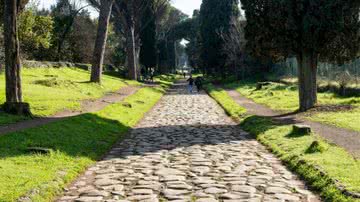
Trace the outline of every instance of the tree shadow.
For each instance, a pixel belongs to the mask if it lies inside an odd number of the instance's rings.
[[[255,116],[250,116],[246,118],[241,122],[240,127],[241,127],[245,130],[250,132],[250,133],[256,137],[261,134],[265,133],[267,131],[275,128],[281,125],[282,124],[274,122],[271,118],[263,116],[259,116],[253,115]]]
[[[145,144],[141,146],[136,146],[136,154],[141,154],[145,152],[154,152],[182,147],[189,147],[195,145],[213,145],[227,143],[234,141],[248,140],[254,138],[244,133],[237,125],[174,125],[144,128],[138,128],[132,129],[128,123],[118,121],[104,118],[96,114],[89,113],[67,118],[48,118],[48,124],[16,132],[10,133],[0,136],[0,159],[4,159],[15,156],[39,155],[35,153],[29,153],[28,149],[35,147],[58,151],[72,157],[87,157],[93,160],[98,160],[111,149],[113,145],[121,140],[126,136],[127,132],[131,130],[132,138],[142,138],[154,143],[153,145],[149,145],[146,141],[138,141],[137,145]],[[225,133],[231,135],[222,136]]]
[[[291,139],[303,137],[307,135],[309,135],[309,134],[297,132],[293,130],[284,137]]]
[[[116,153],[112,153],[111,158],[124,158],[135,155],[148,155],[155,153],[193,147],[214,145],[229,144],[245,141],[254,140],[254,137],[240,130],[239,126],[233,125],[234,126],[226,125],[174,125],[170,126],[165,126],[133,129],[130,137],[119,143],[116,147]]]
[[[250,132],[251,134],[257,136],[263,134],[270,130],[274,129],[278,127],[291,125],[295,123],[297,123],[297,121],[292,119],[286,118],[288,119],[281,119],[281,120],[274,118],[266,116],[251,116],[245,119],[244,119],[240,125],[243,129]],[[291,131],[290,133],[285,136],[285,137],[290,138],[298,138],[304,136],[308,134],[300,133],[295,131]]]
[[[75,83],[84,84],[89,84],[93,82],[89,81],[78,81]]]
[[[273,118],[278,118],[287,117],[295,115],[300,114],[300,111],[299,110],[295,110],[295,111],[282,114],[271,116]]]
[[[27,152],[29,147],[38,147],[45,148],[66,153],[67,155],[75,157],[80,156],[86,156],[94,160],[98,159],[103,154],[131,128],[126,123],[122,123],[116,120],[106,119],[95,114],[89,113],[67,118],[44,118],[44,121],[48,121],[50,123],[44,125],[15,132],[10,133],[0,136],[0,158],[5,158],[13,156],[26,155],[37,155]]]

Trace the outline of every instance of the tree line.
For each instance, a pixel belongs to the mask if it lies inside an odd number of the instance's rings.
[[[200,11],[199,20],[199,49],[197,49],[197,65],[208,74],[227,78],[238,74],[238,79],[245,78],[242,74],[248,69],[256,70],[256,64],[260,62],[260,72],[264,74],[268,72],[270,64],[293,57],[297,59],[298,67],[299,99],[300,111],[305,111],[315,106],[317,102],[317,80],[316,75],[319,62],[338,64],[343,64],[360,57],[360,0],[335,0],[331,1],[315,0],[241,0],[241,5],[245,15],[241,16],[238,0],[229,0],[225,1],[215,0],[203,0]],[[250,71],[250,77],[254,71]]]
[[[305,111],[315,106],[317,102],[316,79],[316,72],[318,61],[341,64],[359,57],[360,35],[360,2],[356,0],[337,1],[305,0],[292,1],[288,0],[241,0],[243,15],[240,11],[240,0],[203,0],[200,10],[195,12],[191,18],[171,6],[168,0],[87,0],[85,5],[75,5],[80,1],[57,0],[57,4],[49,11],[39,11],[36,15],[24,9],[29,0],[3,0],[0,13],[4,13],[4,33],[6,53],[6,81],[7,103],[11,105],[22,103],[20,69],[20,50],[35,58],[49,58],[54,60],[73,59],[82,47],[93,46],[86,49],[89,60],[92,64],[90,81],[101,83],[102,67],[107,53],[122,59],[130,79],[137,79],[141,68],[147,70],[156,67],[157,71],[164,73],[173,70],[177,63],[177,51],[187,52],[190,65],[208,75],[226,78],[234,76],[238,79],[243,79],[255,72],[266,73],[272,63],[294,56],[299,64],[299,90],[300,110]],[[77,21],[81,19],[85,20],[78,24],[79,29],[89,29],[87,33],[93,33],[92,42],[82,46],[74,46],[86,37],[79,35],[83,31],[73,32]],[[89,5],[100,12],[98,21],[91,20],[86,9]],[[184,38],[189,42],[185,48],[178,42]],[[23,39],[19,45],[18,37]]]
[[[179,41],[174,41],[169,38],[171,28],[188,17],[185,14],[170,5],[169,0],[85,0],[81,2],[73,0],[57,0],[56,4],[52,6],[50,10],[39,10],[36,1],[20,0],[0,1],[0,13],[3,19],[5,53],[6,91],[6,102],[4,106],[5,111],[20,114],[29,113],[29,107],[27,103],[23,103],[21,85],[21,59],[76,62],[92,64],[90,82],[101,83],[101,78],[104,62],[118,66],[124,66],[130,79],[138,79],[141,67],[148,70],[155,67],[161,72],[168,72],[174,60],[175,47],[181,46]],[[99,11],[99,19],[92,19],[89,10],[90,6]]]

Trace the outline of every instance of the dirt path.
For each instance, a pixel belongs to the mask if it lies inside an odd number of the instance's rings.
[[[306,188],[304,183],[282,165],[280,161],[265,148],[248,134],[240,129],[235,122],[228,117],[220,106],[206,94],[187,94],[185,84],[177,83],[130,133],[126,139],[119,143],[100,161],[90,168],[69,187],[64,196],[58,199],[59,202],[75,201],[80,202],[92,201],[125,202],[157,202],[161,201],[184,202],[274,202],[278,201],[309,202],[319,201],[318,197]]]
[[[250,99],[243,96],[235,90],[227,90],[228,94],[240,105],[247,109],[248,113],[254,115],[270,117],[277,121],[281,123],[288,124],[305,124],[310,126],[315,133],[323,137],[330,142],[335,144],[345,149],[357,158],[360,158],[360,133],[358,132],[336,127],[320,123],[307,120],[299,114],[283,114],[275,111],[265,106],[256,103]]]
[[[52,116],[43,118],[37,118],[16,123],[4,126],[0,126],[0,136],[8,133],[13,132],[19,131],[25,129],[32,128],[50,123],[56,121],[66,118],[76,116],[82,114],[99,111],[106,107],[106,106],[110,104],[119,102],[128,96],[133,94],[139,90],[139,87],[130,86],[126,86],[115,92],[106,94],[105,96],[99,99],[93,100],[86,100],[81,102],[81,110],[77,111],[73,111],[67,110],[60,112]]]

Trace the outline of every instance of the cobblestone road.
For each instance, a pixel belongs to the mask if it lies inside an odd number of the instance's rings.
[[[205,94],[187,94],[183,85],[178,84],[158,104],[131,133],[127,139],[116,145],[106,157],[91,168],[70,187],[59,201],[110,201],[125,202],[130,201],[157,202],[167,201],[180,202],[184,201],[195,202],[209,202],[222,201],[226,202],[259,201],[319,201],[315,194],[307,190],[303,182],[285,168],[277,158],[271,154],[259,143],[240,130],[233,121],[229,118],[215,101]]]

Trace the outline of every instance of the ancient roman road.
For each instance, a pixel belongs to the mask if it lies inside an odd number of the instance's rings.
[[[254,201],[319,201],[318,197],[306,188],[305,184],[285,168],[277,158],[266,150],[263,146],[242,130],[227,116],[219,105],[206,94],[187,94],[185,84],[178,83],[162,99],[131,132],[127,138],[115,146],[110,153],[88,170],[74,183],[66,190],[65,194],[57,201],[115,201],[119,202],[132,201],[154,202],[171,201],[207,202],[220,201],[229,202]]]

